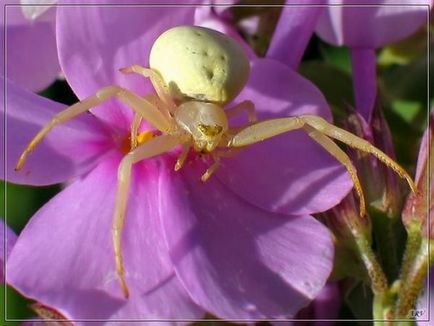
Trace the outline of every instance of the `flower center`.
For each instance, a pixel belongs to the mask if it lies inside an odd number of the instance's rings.
[[[126,154],[133,150],[137,147],[152,139],[155,135],[152,131],[148,130],[146,130],[136,135],[135,139],[133,140],[131,139],[131,135],[124,139],[124,140],[121,147],[123,153]]]

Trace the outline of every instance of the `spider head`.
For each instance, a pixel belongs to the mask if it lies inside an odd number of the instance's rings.
[[[228,121],[224,110],[216,104],[196,101],[190,101],[180,105],[175,112],[174,117],[178,125],[192,137],[194,147],[196,151],[201,152],[208,153],[213,151],[221,141],[222,137],[228,128]]]

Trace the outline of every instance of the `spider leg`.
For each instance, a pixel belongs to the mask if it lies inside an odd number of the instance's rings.
[[[158,72],[152,69],[144,67],[137,64],[135,64],[130,66],[119,69],[119,71],[126,74],[131,73],[136,73],[148,78],[150,78],[152,84],[159,97],[168,107],[172,113],[176,107],[175,103],[173,101],[167,86],[162,78]]]
[[[228,119],[229,119],[243,112],[247,112],[248,120],[249,123],[253,123],[257,121],[257,118],[254,105],[251,101],[247,100],[245,100],[231,108],[225,110]]]
[[[233,107],[226,110],[225,112],[228,119],[229,119],[243,112],[247,112],[248,122],[244,126],[240,127],[234,127],[229,129],[227,135],[233,134],[257,121],[257,119],[254,105],[250,100],[245,100]],[[218,168],[222,157],[232,157],[242,150],[242,148],[227,148],[226,144],[228,140],[225,136],[219,144],[218,146],[219,150],[215,150],[212,155],[214,162],[205,172],[200,179],[204,182],[206,182]],[[224,150],[221,149],[224,148]]]
[[[211,155],[214,161],[212,165],[208,167],[208,168],[205,172],[201,177],[201,181],[206,182],[215,172],[219,167],[220,166],[221,158],[229,158],[234,156],[244,148],[237,147],[239,148],[237,148],[231,147],[233,148],[227,148],[226,146],[226,150],[216,150],[211,153]]]
[[[145,99],[129,91],[118,86],[109,86],[101,89],[93,96],[91,96],[69,107],[55,115],[39,132],[31,141],[22,153],[16,166],[15,170],[19,170],[23,167],[27,157],[51,129],[52,129],[57,125],[72,119],[78,115],[103,102],[112,97],[117,97],[123,102],[132,108],[136,113],[140,115],[155,127],[161,131],[166,132],[171,129],[171,121],[166,118],[155,106]]]
[[[407,172],[402,167],[386,154],[367,141],[343,129],[337,127],[320,117],[311,115],[303,116],[303,120],[308,124],[322,133],[328,136],[336,139],[348,145],[349,146],[371,154],[375,156],[387,166],[396,172],[400,177],[405,179],[413,192],[417,192],[416,186],[414,182]]]
[[[149,94],[143,97],[150,102],[156,107],[165,115],[167,119],[171,119],[172,118],[172,114],[165,102],[160,99],[157,95],[151,94]]]
[[[112,230],[112,234],[117,274],[123,293],[126,298],[129,296],[129,291],[125,281],[121,241],[121,236],[124,223],[126,209],[127,205],[129,189],[131,178],[132,165],[137,162],[166,152],[179,144],[179,139],[176,137],[168,135],[162,135],[146,142],[127,154],[122,160],[118,169],[118,183],[115,202],[115,206],[113,218]]]
[[[213,151],[212,156],[215,162],[210,166],[202,177],[202,181],[208,180],[211,175],[216,171],[220,164],[220,158],[225,157],[227,158],[232,157],[242,150],[242,148],[227,148],[228,137],[239,132],[239,131],[257,121],[257,118],[254,105],[251,101],[246,100],[226,110],[225,111],[227,118],[229,119],[244,112],[248,112],[247,113],[248,122],[244,125],[240,127],[233,127],[229,129],[226,135],[224,135],[221,141],[218,146],[219,150]]]
[[[366,212],[365,211],[366,206],[363,191],[355,168],[347,154],[332,140],[319,131],[308,125],[305,125],[303,128],[313,140],[314,140],[319,144],[339,161],[343,165],[344,165],[352,179],[355,189],[360,201],[359,208],[360,216],[364,216]]]
[[[301,129],[305,124],[301,117],[290,117],[288,118],[272,119],[258,122],[258,123],[243,128],[237,133],[230,138],[227,143],[227,147],[240,147],[256,143],[292,130]]]
[[[227,144],[228,147],[238,147],[253,144],[289,131],[303,128],[307,131],[311,132],[312,129],[318,132],[313,134],[315,140],[331,153],[338,160],[345,165],[353,180],[355,180],[350,169],[348,164],[344,164],[342,161],[347,162],[341,154],[335,155],[336,149],[321,137],[317,137],[318,133],[338,140],[350,146],[373,155],[396,172],[400,177],[405,178],[413,192],[416,192],[416,187],[412,179],[401,166],[383,152],[365,140],[345,130],[335,126],[320,117],[311,115],[302,115],[302,116],[265,120],[245,128],[230,138]],[[358,185],[355,184],[357,190]],[[309,127],[307,130],[305,126]]]
[[[215,155],[212,155],[212,157],[214,161],[214,163],[210,166],[208,168],[205,172],[201,177],[201,181],[205,183],[218,168],[220,164],[220,157]]]
[[[242,147],[235,147],[227,148],[226,146],[226,150],[220,150],[221,147],[217,147],[220,149],[213,152],[213,155],[222,158],[229,158],[233,157],[243,149]]]
[[[140,114],[136,113],[135,113],[133,121],[131,125],[130,140],[130,144],[131,150],[135,149],[136,148],[138,143],[137,141],[137,137],[138,129],[142,120],[142,116]]]
[[[175,172],[176,171],[180,170],[183,166],[187,157],[189,151],[191,146],[191,143],[185,143],[184,142],[182,151],[178,158],[174,168]]]
[[[225,135],[223,135],[222,139],[217,147],[223,147],[227,148],[227,144],[232,135],[236,134],[243,129],[248,126],[253,124],[253,123],[257,122],[257,118],[254,104],[250,100],[246,100],[226,110],[225,109],[225,113],[228,119],[229,119],[240,114],[240,113],[247,112],[248,122],[243,125],[229,128],[229,129]],[[216,155],[223,157],[232,157],[242,149],[240,148],[236,149],[232,148],[225,152],[219,151]]]

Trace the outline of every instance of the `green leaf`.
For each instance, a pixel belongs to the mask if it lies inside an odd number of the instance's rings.
[[[342,114],[342,108],[353,104],[353,96],[352,81],[349,74],[327,63],[315,61],[308,61],[301,64],[299,70],[300,73],[315,84],[319,88],[326,98],[327,102],[331,105],[334,114]]]
[[[5,319],[19,319],[23,320],[25,319],[36,318],[35,313],[28,307],[32,303],[30,300],[26,299],[13,289],[4,285],[0,285],[0,290],[2,294],[0,301],[0,314],[3,316],[1,325],[21,325],[22,323],[18,321],[8,322],[6,323]],[[6,298],[4,294],[6,290]],[[5,306],[7,310],[5,312]]]
[[[353,287],[348,290],[345,296],[345,302],[353,314],[357,319],[372,319],[372,315],[373,295],[370,289],[367,285],[362,282],[356,282]]]
[[[404,66],[395,66],[385,70],[381,70],[380,79],[381,77],[384,87],[382,90],[388,97],[392,101],[396,100],[413,101],[421,103],[423,108],[426,109],[429,104],[427,101],[428,89],[427,91],[428,83],[428,58],[426,52],[415,60]],[[431,52],[429,60],[430,65],[432,66],[434,56]],[[433,88],[430,84],[430,94],[433,95]]]
[[[351,61],[349,48],[345,47],[338,47],[327,44],[322,42],[319,47],[320,52],[325,61],[325,62],[338,69],[342,71],[347,73],[351,73]]]
[[[19,233],[33,214],[46,202],[60,190],[59,186],[39,187],[34,187],[11,184],[6,184],[0,180],[0,195],[1,199],[0,204],[0,209],[2,217],[7,219],[8,225],[17,233]],[[5,206],[5,199],[7,199],[7,206]]]
[[[382,49],[379,55],[378,60],[380,65],[385,66],[397,64],[407,64],[424,53],[426,53],[427,37],[427,29],[424,25],[417,33],[413,34],[409,37],[401,41],[387,46]]]

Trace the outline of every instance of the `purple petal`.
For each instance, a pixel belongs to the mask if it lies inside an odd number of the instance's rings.
[[[111,231],[119,156],[105,161],[84,178],[75,182],[59,194],[35,214],[20,236],[10,256],[7,268],[8,282],[23,294],[56,309],[68,318],[80,319],[143,318],[181,318],[188,319],[201,317],[202,313],[190,300],[175,277],[159,222],[156,196],[158,171],[151,161],[134,169],[132,186],[130,191],[129,206],[123,233],[123,249],[127,284],[130,290],[130,299],[124,300],[116,274]]]
[[[313,302],[314,309],[315,315],[315,319],[330,319],[332,320],[338,317],[339,312],[342,302],[338,283],[327,283]],[[336,324],[331,321],[326,322],[322,322],[324,326],[332,326]]]
[[[45,13],[57,3],[57,0],[20,0],[20,3],[26,5],[21,8],[23,14],[28,20],[33,21],[37,19],[42,16],[43,16],[47,15]]]
[[[2,0],[1,5],[2,9],[0,15],[0,22],[3,27],[5,20],[5,15],[7,18],[7,26],[16,25],[20,25],[31,24],[34,20],[48,22],[52,22],[54,18],[55,14],[55,10],[48,10],[46,6],[40,6],[40,4],[46,4],[51,6],[50,3],[58,1],[56,0]],[[45,7],[45,10],[39,10],[39,15],[32,15],[32,17],[28,17],[27,13],[32,12],[33,7],[33,13],[37,12],[36,7],[39,8]],[[33,4],[37,6],[22,6],[24,5]]]
[[[160,207],[164,228],[172,259],[178,276],[182,281],[193,300],[217,317],[225,319],[258,319],[293,316],[296,312],[316,296],[323,286],[331,270],[333,262],[333,245],[328,230],[320,223],[308,216],[290,217],[266,212],[256,208],[234,195],[214,177],[205,183],[199,180],[205,164],[190,164],[179,174],[166,169],[160,181]],[[183,186],[187,190],[180,192]]]
[[[315,143],[302,131],[294,131],[248,147],[233,157],[223,160],[221,166],[217,172],[218,178],[233,191],[251,203],[267,210],[286,214],[301,215],[322,211],[334,206],[347,194],[352,184],[345,170],[334,158]],[[331,116],[328,106],[323,96],[315,86],[285,65],[273,60],[262,59],[253,62],[250,79],[247,86],[236,100],[240,101],[246,99],[252,100],[261,119],[310,114],[320,115],[329,120]]]
[[[6,16],[7,14],[6,43],[4,43],[4,28],[3,23],[0,29],[1,33],[1,48],[6,44],[7,66],[7,72],[3,72],[3,64],[2,67],[2,75],[7,74],[7,78],[14,81],[18,84],[31,90],[36,91],[42,90],[52,83],[56,78],[60,71],[60,67],[58,61],[55,34],[55,8],[51,9],[40,18],[34,21],[29,21],[22,17],[21,7],[7,7]]]
[[[418,315],[416,317],[417,322],[416,325],[421,326],[433,326],[434,324],[432,315],[434,310],[434,299],[433,301],[434,293],[434,268],[431,266],[429,273],[426,277],[426,281],[425,288],[422,292],[417,303],[417,306],[413,313],[421,313]]]
[[[335,321],[338,316],[339,310],[341,306],[341,302],[338,284],[336,283],[327,283],[313,301],[306,307],[299,311],[292,321],[280,322],[270,322],[274,326],[293,326],[304,325],[304,321],[297,321],[300,320],[306,320],[313,321],[309,325],[315,322],[321,322],[321,326],[332,326],[336,324]]]
[[[292,68],[297,69],[310,39],[313,33],[319,17],[324,8],[318,5],[324,4],[325,0],[309,0],[303,2],[303,5],[294,5],[291,1],[287,1],[287,5],[282,10],[279,20],[272,37],[270,45],[268,49],[266,57],[278,60]]]
[[[235,28],[230,23],[226,22],[215,13],[213,7],[204,7],[198,7],[195,12],[195,25],[201,26],[212,29],[216,30],[229,36],[237,41],[241,45],[249,59],[254,59],[257,57],[253,50],[244,40]]]
[[[223,19],[228,20],[232,20],[233,16],[231,10],[230,10],[233,5],[236,5],[239,0],[210,0],[213,5],[213,10],[217,15]]]
[[[372,113],[375,104],[377,91],[376,56],[374,49],[354,48],[351,51],[352,70],[353,80],[353,86],[355,97],[355,106],[357,110],[368,123],[371,119]]]
[[[26,91],[8,81],[6,85],[7,103],[6,108],[1,107],[2,114],[0,119],[2,128],[6,128],[6,132],[1,132],[0,138],[2,153],[6,153],[6,160],[1,160],[0,166],[2,179],[14,183],[34,185],[45,185],[63,182],[88,170],[103,153],[112,146],[112,140],[100,122],[90,114],[83,114],[67,123],[55,127],[30,155],[23,169],[17,172],[14,169],[20,155],[30,141],[45,124],[57,113],[63,109],[64,105],[60,104]],[[7,146],[5,151],[5,141]]]
[[[375,48],[381,47],[386,44],[395,42],[408,36],[415,32],[418,28],[428,23],[429,4],[432,7],[432,0],[417,0],[409,2],[403,0],[399,1],[393,0],[367,0],[363,2],[363,6],[356,6],[361,3],[359,0],[344,0],[342,1],[330,0],[328,4],[336,4],[336,6],[328,6],[321,16],[316,29],[317,34],[325,41],[338,46],[345,45],[350,47]]]
[[[419,183],[423,173],[426,173],[425,170],[429,160],[429,154],[431,149],[432,137],[433,131],[432,131],[434,119],[434,110],[431,109],[430,112],[428,128],[425,130],[420,143],[415,176],[415,181],[417,184]],[[430,187],[434,188],[433,186]],[[431,181],[434,182],[434,180]]]
[[[13,231],[14,230],[10,229],[3,219],[2,217],[0,220],[1,235],[0,240],[0,281],[2,284],[4,281],[4,266],[6,258],[8,257],[17,239],[17,237]]]
[[[144,6],[142,1],[142,6],[78,6],[58,8],[57,22],[59,54],[61,66],[70,85],[80,99],[93,94],[102,87],[113,84],[120,85],[143,95],[153,91],[150,83],[146,78],[136,75],[125,75],[119,72],[120,68],[134,64],[149,66],[149,52],[154,41],[163,31],[178,25],[188,25],[193,23],[194,7],[167,7]],[[112,123],[119,124],[119,121],[129,121],[132,115],[131,110],[125,110],[116,105],[106,105],[103,107],[93,111],[95,115]]]

